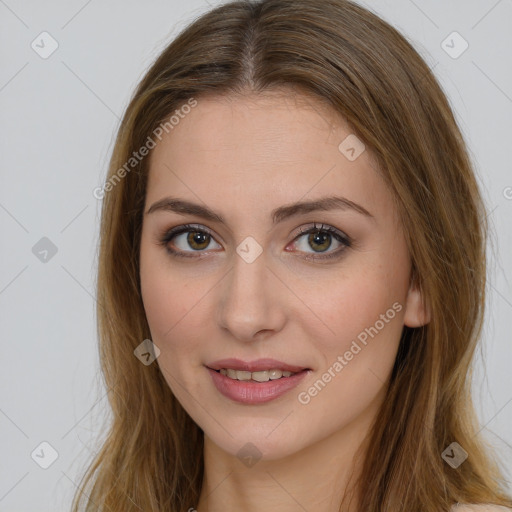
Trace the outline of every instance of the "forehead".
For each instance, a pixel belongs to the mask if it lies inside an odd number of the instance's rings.
[[[279,91],[270,93],[198,98],[196,106],[181,116],[178,123],[164,135],[151,154],[146,202],[158,200],[167,194],[178,195],[223,208],[253,205],[259,213],[266,204],[268,212],[274,207],[304,199],[314,199],[338,192],[354,201],[369,205],[389,200],[389,194],[370,151],[365,150],[354,160],[348,158],[339,145],[355,136],[346,122],[339,114],[319,100],[308,95]]]
[[[220,155],[228,149],[232,160],[240,153],[245,157],[250,153],[255,158],[267,161],[278,160],[285,155],[285,160],[290,160],[291,154],[318,153],[321,149],[319,141],[337,146],[341,135],[351,133],[345,120],[318,98],[303,94],[298,94],[289,89],[279,89],[260,93],[248,93],[244,94],[200,97],[197,101],[197,105],[186,114],[181,116],[176,125],[166,134],[160,146],[154,153],[161,153],[163,145],[176,150],[176,146],[180,146],[181,152],[193,152],[197,157],[201,153]]]

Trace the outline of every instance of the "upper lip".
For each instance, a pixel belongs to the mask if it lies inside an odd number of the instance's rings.
[[[293,373],[299,372],[308,368],[306,367],[293,365],[285,363],[284,362],[269,358],[264,358],[246,362],[235,358],[230,358],[226,359],[218,360],[207,364],[206,366],[214,370],[219,370],[223,368],[253,372],[274,369],[278,369],[284,371],[289,371]]]

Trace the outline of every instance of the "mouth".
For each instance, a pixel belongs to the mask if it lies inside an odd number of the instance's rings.
[[[270,380],[277,380],[283,378],[288,378],[298,373],[309,370],[307,367],[285,363],[274,359],[266,358],[247,362],[237,359],[225,359],[213,362],[207,365],[208,368],[229,378],[235,380],[244,381],[267,382]]]
[[[309,368],[285,363],[272,359],[260,359],[256,361],[246,362],[235,359],[226,359],[205,365],[211,375],[216,388],[226,397],[236,401],[248,404],[264,403],[279,397],[296,386],[312,370]]]
[[[284,370],[276,369],[265,370],[253,372],[242,370],[237,370],[230,368],[222,368],[219,370],[213,370],[231,379],[241,381],[267,382],[270,380],[276,380],[290,377],[301,372],[292,372]],[[300,371],[306,371],[306,369]]]

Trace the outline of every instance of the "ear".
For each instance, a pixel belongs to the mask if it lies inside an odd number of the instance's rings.
[[[431,316],[430,310],[425,303],[423,295],[415,279],[412,278],[406,301],[406,305],[404,317],[404,324],[409,327],[421,327],[430,322]]]

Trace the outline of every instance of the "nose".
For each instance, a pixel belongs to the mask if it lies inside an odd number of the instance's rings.
[[[281,330],[285,323],[285,308],[283,290],[284,286],[269,267],[265,251],[255,260],[249,263],[237,254],[233,255],[233,266],[220,286],[220,296],[218,301],[217,314],[218,325],[223,329],[229,331],[234,338],[241,341],[249,341],[266,338]]]

